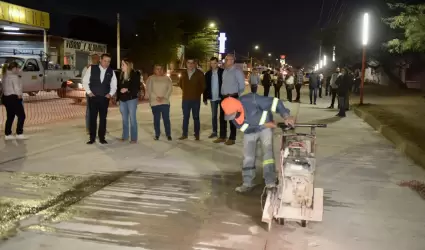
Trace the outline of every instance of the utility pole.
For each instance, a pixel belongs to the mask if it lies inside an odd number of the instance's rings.
[[[121,14],[117,13],[117,69],[120,69],[121,64],[120,53],[120,15]]]

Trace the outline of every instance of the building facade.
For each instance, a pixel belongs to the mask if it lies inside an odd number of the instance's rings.
[[[107,45],[103,44],[85,41],[66,38],[63,38],[63,41],[61,49],[61,54],[63,55],[61,63],[63,65],[70,65],[74,69],[79,70],[81,73],[84,67],[91,63],[91,55],[96,54],[100,55],[107,52]]]

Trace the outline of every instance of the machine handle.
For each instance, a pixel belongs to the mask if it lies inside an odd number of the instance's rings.
[[[278,123],[277,126],[283,130],[289,130],[294,129],[298,127],[303,127],[316,128],[326,128],[327,126],[327,124],[309,124],[297,123],[293,125],[295,126],[288,126],[284,123]]]

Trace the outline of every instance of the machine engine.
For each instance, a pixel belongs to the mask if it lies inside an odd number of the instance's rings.
[[[282,173],[283,185],[280,185],[283,189],[281,200],[282,200],[282,205],[300,208],[302,207],[311,208],[313,203],[314,185],[315,159],[314,154],[311,149],[313,142],[304,136],[292,136],[287,138],[285,151],[282,155]]]

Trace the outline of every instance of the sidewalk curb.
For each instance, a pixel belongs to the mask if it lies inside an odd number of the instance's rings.
[[[416,163],[425,169],[425,151],[416,145],[416,144],[400,135],[398,132],[391,128],[387,125],[381,122],[369,113],[366,111],[360,110],[362,109],[358,107],[354,107],[354,113],[361,118],[373,128],[377,131],[381,133],[383,136],[394,144],[395,144],[396,148],[410,158]]]

